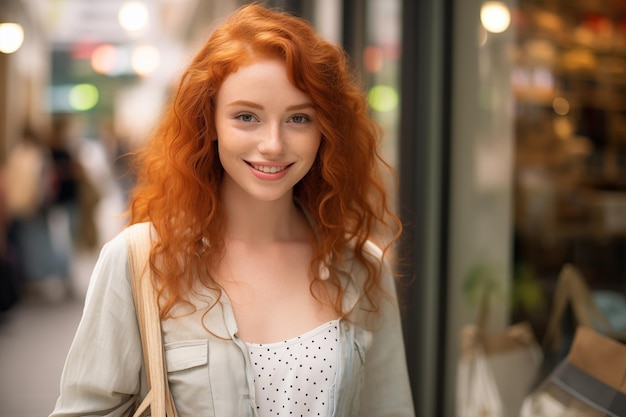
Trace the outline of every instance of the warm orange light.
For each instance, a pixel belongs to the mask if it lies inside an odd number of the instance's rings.
[[[382,68],[384,63],[384,53],[381,47],[375,46],[367,46],[363,52],[363,60],[365,69],[370,72],[373,73],[379,72]]]
[[[103,44],[95,48],[91,56],[91,65],[94,71],[101,74],[109,75],[115,72],[118,62],[118,53],[115,46],[108,44]]]

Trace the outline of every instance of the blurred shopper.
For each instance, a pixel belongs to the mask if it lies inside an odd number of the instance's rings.
[[[385,261],[385,254],[402,227],[390,208],[383,174],[389,166],[378,155],[379,129],[369,117],[366,99],[355,82],[343,51],[315,34],[305,20],[256,5],[243,6],[215,31],[183,75],[179,88],[152,139],[139,154],[138,181],[131,199],[131,225],[105,245],[93,272],[83,316],[68,356],[61,383],[61,393],[52,416],[131,416],[145,388],[142,367],[142,348],[129,279],[126,239],[143,235],[151,253],[149,265],[160,295],[162,324],[169,381],[179,417],[213,416],[264,417],[283,415],[410,417],[414,415],[394,280]]]
[[[48,144],[50,148],[52,157],[52,195],[50,207],[51,221],[56,228],[55,233],[56,244],[58,248],[66,253],[71,253],[78,228],[80,187],[80,179],[83,175],[82,168],[75,154],[77,140],[72,133],[71,117],[67,115],[59,115],[54,118]]]
[[[7,181],[4,165],[0,171],[0,312],[6,311],[13,307],[19,299],[18,281],[19,277],[17,266],[17,261],[9,235],[11,224],[11,218],[9,214],[7,201],[6,186]]]
[[[5,185],[6,203],[10,235],[9,244],[14,250],[17,268],[22,278],[20,286],[27,296],[57,301],[65,297],[67,288],[66,280],[68,275],[67,256],[54,244],[49,221],[50,209],[54,198],[52,154],[39,135],[32,128],[25,128],[21,138],[9,152],[5,169]]]
[[[134,172],[132,171],[130,163],[131,159],[132,149],[128,138],[123,135],[115,126],[113,120],[105,118],[100,124],[99,135],[99,139],[106,152],[108,158],[112,176],[126,200],[131,192],[135,184]]]

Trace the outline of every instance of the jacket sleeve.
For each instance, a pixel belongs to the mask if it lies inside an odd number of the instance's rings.
[[[391,274],[383,272],[383,288],[390,295],[389,299],[382,300],[380,322],[374,327],[372,344],[367,353],[365,364],[365,386],[360,398],[360,417],[411,417],[415,415],[407,368],[401,321],[394,278]]]
[[[103,247],[92,274],[87,292],[83,314],[68,354],[61,378],[60,394],[51,417],[88,416],[94,415],[115,417],[131,415],[141,388],[142,353],[140,337],[129,278],[129,271],[124,234],[121,233]]]

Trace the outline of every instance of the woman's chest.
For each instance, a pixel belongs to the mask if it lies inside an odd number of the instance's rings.
[[[227,285],[223,287],[231,302],[231,306],[236,320],[239,337],[246,342],[263,343],[270,343],[289,339],[301,335],[325,322],[338,318],[338,314],[330,304],[325,303],[312,295],[309,282],[293,277],[293,281],[302,281],[298,283],[291,282],[287,279],[279,279],[285,284],[268,283],[264,285],[259,282],[251,283],[244,285]]]
[[[266,343],[284,340],[300,335],[325,322],[338,318],[338,314],[322,293],[316,296],[311,291],[310,254],[306,251],[292,250],[282,254],[269,252],[265,254],[231,253],[221,265],[216,279],[229,298],[237,323],[240,338],[246,342]]]

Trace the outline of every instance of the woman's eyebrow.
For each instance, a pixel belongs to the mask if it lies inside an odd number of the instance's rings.
[[[250,107],[262,110],[263,106],[257,103],[245,100],[237,100],[228,104],[228,106],[243,106]]]
[[[244,106],[258,109],[263,111],[264,107],[263,106],[255,102],[250,101],[246,100],[237,100],[228,104],[228,106]],[[293,105],[286,108],[287,111],[292,111],[304,109],[309,108],[314,108],[314,104],[309,102]]]
[[[315,109],[313,103],[307,102],[308,103],[304,103],[296,105],[288,106],[287,109],[289,111],[299,110],[309,108]]]

